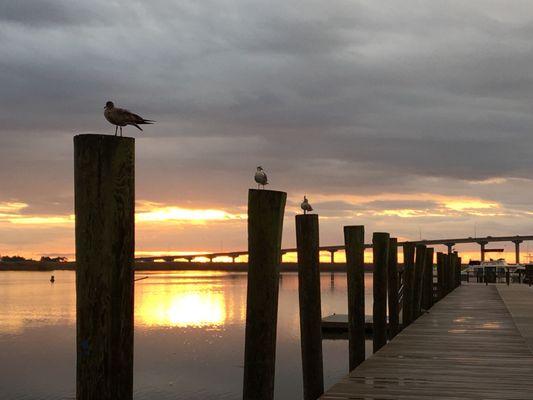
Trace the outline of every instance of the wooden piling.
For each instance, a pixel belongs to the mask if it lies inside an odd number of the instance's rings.
[[[323,394],[324,390],[321,321],[321,304],[319,258],[319,220],[316,214],[296,215],[296,235],[297,243],[300,325],[302,362],[304,400],[315,400]]]
[[[460,269],[459,262],[458,252],[454,252],[453,263],[453,273],[452,277],[453,283],[453,287],[454,289],[458,287],[459,285],[457,278],[458,274],[460,273]]]
[[[372,239],[373,245],[373,329],[373,352],[376,352],[387,343],[387,276],[390,234],[382,232],[375,232]]]
[[[433,268],[434,248],[426,248],[426,257],[423,277],[422,300],[422,309],[428,310],[432,307],[433,303]]]
[[[458,256],[457,255],[456,261],[457,259],[456,277],[456,287],[462,286],[461,285],[461,276],[462,258]]]
[[[277,191],[250,189],[248,200],[248,277],[244,367],[243,400],[258,399],[273,400],[274,392],[275,360],[279,278],[279,266],[281,258],[281,243],[284,211],[286,200],[286,193]]]
[[[365,360],[365,309],[364,286],[364,226],[344,226],[344,232],[347,274],[348,308],[348,326],[349,348],[349,371],[354,369]]]
[[[419,317],[421,313],[422,297],[423,280],[424,272],[426,261],[426,246],[422,244],[417,244],[416,247],[415,272],[414,293],[413,312],[413,316],[415,319]]]
[[[414,293],[414,279],[415,257],[415,245],[412,243],[404,243],[403,248],[404,267],[403,274],[403,295],[402,320],[404,328],[411,324],[414,319],[413,313]]]
[[[448,292],[452,291],[456,288],[455,283],[455,274],[456,262],[455,257],[456,259],[456,254],[454,253],[450,253],[448,259],[448,288]]]
[[[437,284],[438,300],[442,299],[444,297],[443,276],[443,253],[441,252],[437,252]]]
[[[510,271],[508,267],[506,269],[505,275],[506,279],[506,283],[508,287],[510,284]]]
[[[399,290],[399,281],[397,255],[398,246],[397,243],[397,238],[390,238],[389,245],[388,272],[387,272],[388,286],[387,284],[388,292],[388,336],[390,340],[398,334],[399,330],[399,298],[398,294]]]
[[[75,136],[74,142],[76,276],[76,335],[77,367],[76,396],[77,400],[130,400],[133,396],[133,345],[134,273],[133,269],[134,251],[134,174],[135,142],[134,138],[84,134]]]

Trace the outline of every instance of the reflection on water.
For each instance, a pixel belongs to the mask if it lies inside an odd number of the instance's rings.
[[[135,399],[241,399],[246,301],[246,273],[203,272],[139,273],[136,278],[149,277],[135,283]],[[72,398],[75,390],[75,276],[72,271],[54,272],[56,283],[49,283],[50,272],[0,272],[0,399],[51,399]],[[284,274],[280,282],[276,379],[276,399],[302,398],[299,336],[298,297],[297,274]],[[323,316],[333,313],[346,313],[346,275],[326,273],[321,276]],[[330,385],[347,373],[347,342],[326,340],[324,344],[324,367],[326,386]],[[372,305],[367,293],[366,312],[371,313]],[[371,276],[366,278],[366,287],[371,288]]]
[[[201,274],[188,272],[184,274],[148,274],[149,279],[136,286],[135,324],[138,326],[155,327],[205,327],[216,328],[228,323],[243,320],[245,315],[245,306],[241,291],[235,291],[233,286],[220,283],[222,279],[230,281],[241,280],[238,275],[225,274],[219,273]]]

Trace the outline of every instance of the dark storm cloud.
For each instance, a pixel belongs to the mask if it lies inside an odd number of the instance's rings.
[[[98,21],[102,22],[106,21],[105,14],[101,7],[103,3],[93,2],[88,2],[80,0],[4,0],[0,5],[0,22],[5,23],[13,23],[23,25],[29,28],[58,27],[64,27],[70,25],[83,25],[93,22]],[[98,7],[92,7],[93,4]]]
[[[530,178],[532,141],[533,57],[529,38],[533,35],[533,9],[528,3],[486,2],[419,2],[261,1],[239,2],[222,0],[196,1],[7,1],[0,4],[0,106],[1,184],[9,183],[6,198],[25,197],[32,191],[26,186],[9,182],[14,173],[31,181],[33,187],[52,181],[58,193],[70,193],[71,174],[59,173],[70,168],[70,135],[75,132],[111,130],[100,114],[107,98],[157,121],[138,142],[140,195],[168,200],[174,196],[175,187],[187,187],[185,198],[235,204],[243,194],[226,188],[231,185],[246,188],[255,165],[262,163],[273,177],[273,185],[301,192],[369,194],[379,192],[443,192],[442,180],[450,180],[464,190],[465,181],[501,177]],[[41,190],[44,204],[56,195]]]

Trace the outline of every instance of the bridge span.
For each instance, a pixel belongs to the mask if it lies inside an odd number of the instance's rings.
[[[443,245],[447,247],[449,253],[453,252],[453,247],[458,244],[465,244],[474,243],[480,245],[480,260],[485,261],[485,253],[491,251],[485,247],[488,243],[505,242],[510,242],[515,244],[515,263],[520,264],[520,244],[525,241],[533,241],[533,235],[517,235],[513,236],[495,236],[459,238],[437,239],[398,242],[399,247],[407,243],[423,244],[428,246],[437,245]],[[240,251],[218,252],[200,254],[202,253],[179,255],[164,255],[145,257],[139,257],[134,260],[140,262],[152,262],[158,260],[163,260],[169,262],[176,260],[183,259],[191,262],[198,258],[206,258],[212,261],[217,258],[222,257],[229,257],[235,262],[236,258],[247,255],[248,251]],[[334,256],[336,252],[345,249],[345,245],[334,245],[330,246],[321,246],[320,251],[330,253],[331,263],[335,262]],[[282,254],[295,253],[297,248],[286,248],[282,250]],[[372,248],[372,244],[366,244],[365,248]]]

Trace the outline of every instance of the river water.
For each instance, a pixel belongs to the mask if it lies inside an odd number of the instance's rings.
[[[135,278],[148,277],[135,283],[135,351],[134,384],[135,399],[185,399],[189,400],[230,399],[241,399],[246,305],[246,274],[221,272],[189,272],[137,273]],[[54,272],[56,283],[50,284],[50,272],[0,272],[0,400],[56,399],[73,399],[75,394],[75,275],[72,271]],[[297,274],[285,272],[280,279],[280,286],[276,367],[276,399],[302,399],[302,389]],[[346,313],[346,275],[326,273],[321,275],[322,314]],[[347,340],[323,340],[325,384],[327,388],[348,372]],[[372,277],[368,274],[365,278],[366,294],[366,313],[371,314],[372,304],[371,293]],[[367,355],[371,350],[371,343],[367,342]]]

